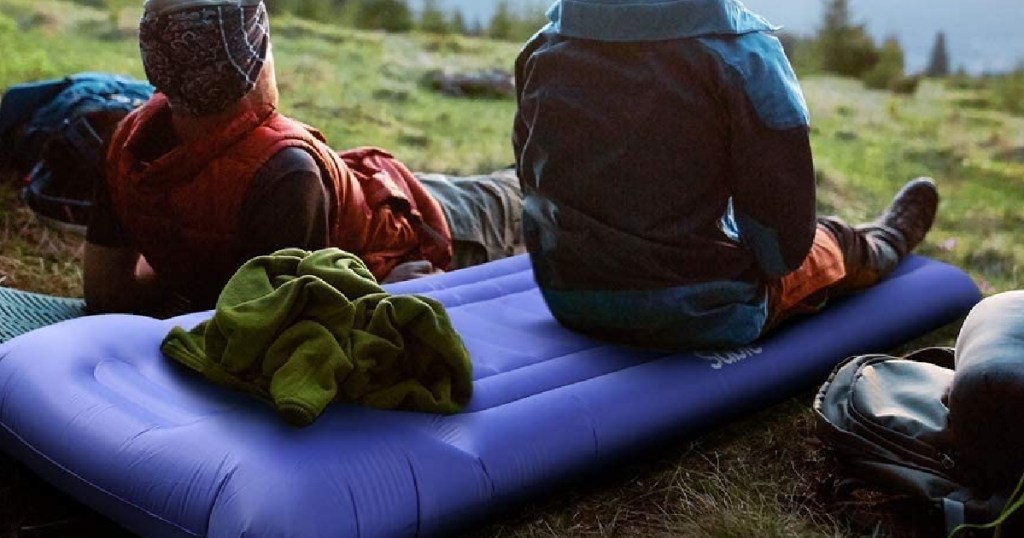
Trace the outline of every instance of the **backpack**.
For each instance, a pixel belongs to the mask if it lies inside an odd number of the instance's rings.
[[[945,404],[954,379],[955,351],[951,348],[927,348],[902,357],[875,355],[854,357],[837,367],[816,396],[813,406],[818,436],[831,451],[845,488],[863,488],[900,493],[930,501],[944,519],[947,535],[958,535],[968,529],[994,530],[997,537],[1004,524],[1020,525],[1019,517],[1008,521],[1022,504],[1020,485],[1014,490],[981,485],[978,471],[969,463],[949,426],[949,410]]]
[[[63,224],[82,231],[87,222],[94,182],[102,172],[104,148],[118,122],[152,95],[153,87],[145,82],[106,73],[81,73],[61,79],[21,84],[9,87],[0,103],[0,168],[13,170],[24,183],[23,197],[29,207],[44,220]]]

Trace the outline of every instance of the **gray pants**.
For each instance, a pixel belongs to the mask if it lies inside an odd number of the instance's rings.
[[[522,229],[522,194],[519,182],[513,169],[503,169],[487,175],[457,177],[440,174],[415,174],[430,194],[440,203],[452,233],[453,243],[453,257],[450,269],[458,269],[475,265],[525,252]]]

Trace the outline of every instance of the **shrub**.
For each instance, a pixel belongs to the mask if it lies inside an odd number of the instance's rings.
[[[890,82],[888,88],[894,93],[900,95],[914,95],[919,87],[920,81],[920,77],[915,75],[916,76],[902,76]]]
[[[826,71],[849,77],[861,78],[879,62],[879,54],[873,41],[862,24],[854,24],[850,15],[847,0],[831,0],[827,2],[822,26],[818,31],[817,40],[822,69]]]
[[[1008,74],[995,77],[990,81],[990,90],[992,97],[992,101],[996,108],[1008,112],[1018,115],[1024,115],[1024,66],[1020,66],[1014,71]]]
[[[875,64],[863,77],[863,81],[868,88],[875,89],[887,89],[901,95],[911,95],[915,94],[919,84],[919,77],[905,77],[904,55],[901,47],[895,37],[889,37],[878,52],[878,60]]]
[[[821,70],[821,64],[815,41],[810,38],[804,38],[797,35],[784,32],[780,32],[777,36],[781,43],[785,53],[795,71],[800,75],[804,75],[817,72]]]

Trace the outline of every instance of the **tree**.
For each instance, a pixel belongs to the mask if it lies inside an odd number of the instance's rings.
[[[821,60],[818,54],[817,43],[813,37],[805,37],[790,33],[785,32],[781,32],[776,35],[780,41],[786,55],[797,74],[802,75],[817,72],[821,70]]]
[[[452,12],[449,24],[451,32],[463,35],[467,35],[469,30],[461,9],[457,9]]]
[[[472,22],[467,29],[466,35],[476,37],[480,37],[486,35],[486,29],[479,17],[475,17]]]
[[[495,12],[490,21],[489,30],[488,34],[492,39],[507,40],[512,40],[514,35],[515,19],[512,13],[508,0],[500,0],[496,6]]]
[[[947,49],[944,32],[939,31],[937,35],[930,54],[929,62],[925,70],[925,75],[929,77],[933,77],[937,78],[950,76],[950,61]]]
[[[423,0],[423,6],[419,20],[419,28],[422,32],[441,35],[448,34],[451,30],[444,13],[439,5],[438,0]]]
[[[904,59],[904,53],[896,37],[889,36],[879,51],[879,60],[872,69],[865,74],[864,81],[866,86],[873,89],[892,89],[900,79],[904,77],[905,64]]]
[[[322,21],[331,20],[337,16],[337,11],[333,2],[329,2],[322,0],[298,0],[294,2],[293,11],[295,15],[312,20]]]
[[[545,4],[533,2],[528,4],[521,4],[521,8],[520,15],[516,21],[514,32],[512,38],[517,41],[526,40],[548,23]]]
[[[849,9],[848,0],[826,0],[826,7],[822,25],[818,33],[818,44],[824,70],[846,76],[860,78],[878,62],[878,54],[873,41],[862,24],[853,24]]]
[[[348,0],[354,4],[354,26],[363,29],[378,29],[390,32],[407,32],[413,28],[413,17],[407,3],[403,0]]]
[[[303,18],[321,21],[332,21],[336,22],[340,20],[339,14],[348,2],[344,0],[273,0],[266,3],[268,11],[273,15],[288,13]]]

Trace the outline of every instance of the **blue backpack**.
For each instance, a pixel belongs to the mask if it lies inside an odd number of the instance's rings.
[[[87,224],[94,182],[102,172],[104,148],[118,122],[130,112],[148,100],[154,90],[149,83],[106,73],[80,73],[63,79],[26,83],[13,86],[6,91],[0,104],[0,169],[13,170],[25,183],[23,197],[31,209],[42,218],[82,229]]]

